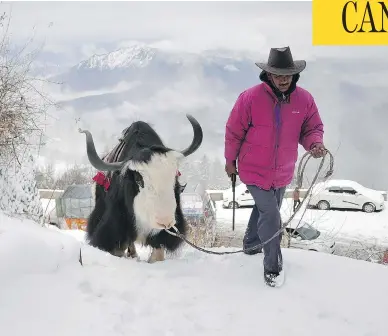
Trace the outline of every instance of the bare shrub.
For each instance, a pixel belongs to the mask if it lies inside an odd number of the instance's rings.
[[[0,41],[0,158],[2,164],[7,164],[16,160],[19,165],[21,165],[20,154],[26,150],[26,146],[39,146],[39,141],[44,129],[43,122],[49,107],[55,105],[53,101],[39,89],[39,84],[43,84],[46,80],[32,76],[32,66],[38,54],[40,48],[30,51],[27,50],[32,46],[32,39],[26,42],[22,47],[18,48],[11,44],[9,34],[10,17],[3,13],[0,17],[1,40]]]

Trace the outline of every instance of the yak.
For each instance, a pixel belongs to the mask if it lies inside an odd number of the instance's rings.
[[[78,130],[86,135],[86,144],[87,154],[90,164],[100,172],[107,172],[106,176],[109,180],[109,186],[105,186],[96,184],[94,192],[95,205],[87,220],[87,239],[89,244],[118,257],[124,257],[126,249],[129,257],[138,258],[134,242],[153,248],[148,263],[165,260],[165,251],[170,252],[176,251],[184,241],[180,238],[172,235],[165,231],[175,226],[184,236],[187,232],[187,225],[181,208],[180,195],[182,188],[178,180],[178,169],[180,161],[184,158],[192,154],[201,146],[203,138],[202,128],[196,119],[190,115],[186,115],[192,126],[194,134],[191,144],[186,149],[179,151],[166,147],[159,136],[149,124],[143,121],[136,121],[123,131],[119,144],[107,156],[100,158],[97,153],[91,133],[86,130]]]

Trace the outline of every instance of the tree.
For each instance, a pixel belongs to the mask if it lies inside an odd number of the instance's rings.
[[[41,169],[37,169],[35,174],[36,182],[37,180],[37,185],[39,189],[52,189],[55,183],[55,169],[53,164],[51,163],[50,163],[46,165]]]
[[[0,166],[0,183],[2,191],[0,195],[0,209],[10,215],[18,215],[27,217],[38,222],[41,218],[43,214],[43,209],[41,204],[38,190],[35,179],[35,170],[34,157],[29,153],[22,161],[22,165],[16,164],[16,162],[10,167],[5,168]]]
[[[208,188],[217,190],[221,190],[226,189],[230,187],[231,182],[227,175],[221,162],[218,158],[215,158],[211,164],[210,173],[210,177],[209,184]]]
[[[184,160],[182,164],[179,169],[181,174],[181,176],[179,179],[183,184],[187,183],[187,185],[185,190],[186,192],[190,191],[194,191],[195,188],[198,183],[198,179],[197,172],[195,166],[195,162],[194,162],[189,158],[185,160]]]
[[[38,49],[28,53],[24,53],[29,45],[29,42],[19,50],[11,46],[8,34],[8,27],[11,19],[6,19],[5,12],[0,18],[0,27],[4,28],[4,34],[0,42],[0,144],[3,160],[13,159],[18,160],[17,150],[25,151],[25,146],[32,146],[40,137],[43,132],[43,121],[49,107],[55,106],[55,103],[45,94],[39,89],[38,83],[41,84],[46,80],[32,76],[32,65],[38,53]]]
[[[198,181],[201,186],[203,190],[207,189],[210,181],[210,161],[207,155],[205,154],[204,154],[201,160],[202,161],[197,162],[198,168],[197,167],[198,175]]]
[[[66,189],[69,185],[78,184],[90,184],[95,173],[94,170],[87,166],[82,166],[75,164],[72,166],[69,165],[65,171],[61,174],[55,183],[55,189]]]
[[[36,78],[32,74],[32,65],[37,54],[37,50],[27,53],[29,42],[18,50],[10,42],[8,31],[10,20],[4,12],[0,17],[0,29],[2,29],[2,35],[0,39],[0,184],[2,188],[2,193],[0,201],[0,209],[12,215],[23,215],[38,221],[42,215],[42,207],[36,182],[35,159],[34,147],[38,148],[44,126],[43,122],[48,108],[55,105],[39,88],[38,83],[41,84],[45,80]]]

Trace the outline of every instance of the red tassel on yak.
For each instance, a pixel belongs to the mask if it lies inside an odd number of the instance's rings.
[[[106,192],[109,188],[110,184],[110,179],[106,177],[104,173],[100,172],[99,172],[93,177],[93,181],[94,181],[98,184],[104,187],[104,188]]]

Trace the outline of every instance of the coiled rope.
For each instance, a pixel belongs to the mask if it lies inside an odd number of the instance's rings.
[[[296,214],[305,202],[312,190],[317,180],[322,169],[327,155],[329,155],[330,159],[329,165],[329,169],[324,177],[324,182],[333,174],[334,162],[334,158],[331,152],[326,149],[319,166],[310,186],[307,191],[306,195],[290,217],[273,236],[264,242],[255,246],[246,249],[242,249],[234,251],[217,252],[205,249],[198,246],[187,240],[185,236],[180,233],[178,229],[174,226],[169,229],[164,230],[171,235],[181,238],[183,240],[189,245],[196,249],[205,253],[212,254],[221,255],[241,253],[261,248],[265,245],[271,241],[281,233],[282,233],[287,226],[292,220]],[[297,185],[294,192],[298,192],[302,187],[305,170],[308,161],[311,159],[312,155],[310,152],[306,152],[303,156],[299,163],[297,173]],[[169,231],[171,228],[176,232]]]

